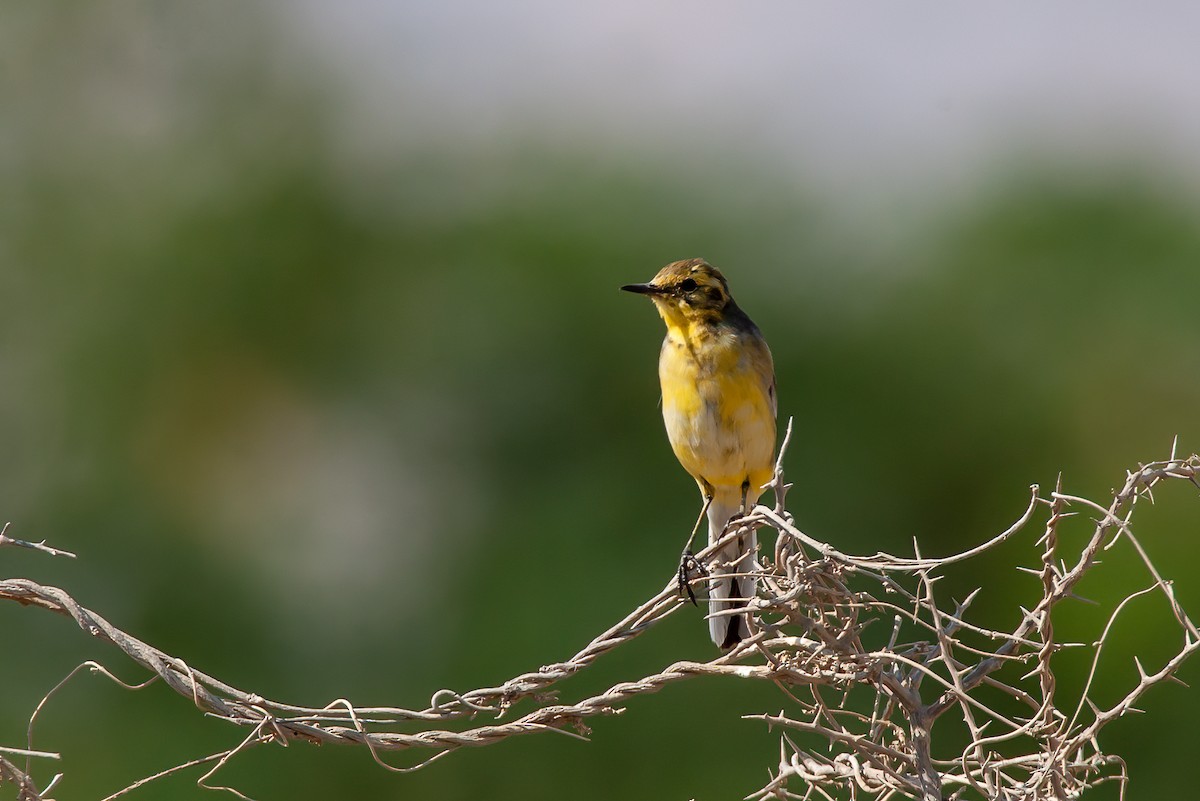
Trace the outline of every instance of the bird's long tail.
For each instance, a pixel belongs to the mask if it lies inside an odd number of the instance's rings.
[[[715,557],[715,564],[709,584],[709,617],[710,637],[719,648],[728,649],[750,636],[746,614],[718,614],[727,610],[743,607],[751,599],[755,598],[757,582],[751,574],[755,569],[756,535],[752,529],[747,528]],[[728,522],[742,510],[741,489],[717,488],[713,500],[708,509],[709,539],[710,545],[720,538]],[[756,499],[753,489],[746,502],[748,511]]]

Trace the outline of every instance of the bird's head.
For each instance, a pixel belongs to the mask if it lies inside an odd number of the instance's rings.
[[[673,262],[665,267],[648,283],[624,285],[622,290],[649,296],[668,325],[682,326],[695,321],[720,319],[727,308],[733,304],[726,280],[719,270],[702,259],[695,258]]]

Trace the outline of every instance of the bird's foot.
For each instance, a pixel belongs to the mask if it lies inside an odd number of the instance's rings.
[[[708,570],[695,558],[690,548],[684,551],[681,556],[677,574],[678,590],[681,597],[685,595],[693,605],[698,606],[697,600],[691,586],[691,582],[696,579],[709,576]]]

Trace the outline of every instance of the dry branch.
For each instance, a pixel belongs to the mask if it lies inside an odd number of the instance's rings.
[[[1106,506],[1056,489],[1044,498],[1035,484],[1026,511],[1010,528],[977,547],[944,558],[848,555],[800,531],[786,508],[782,469],[772,483],[776,501],[731,524],[723,539],[697,555],[706,564],[746,525],[776,530],[773,553],[761,556],[752,636],[738,647],[707,662],[682,661],[572,703],[556,703],[554,686],[684,606],[673,581],[569,659],[513,678],[500,685],[459,693],[440,689],[425,708],[361,707],[341,698],[319,709],[287,704],[230,686],[122,631],[60,589],[21,579],[0,580],[0,598],[69,615],[84,631],[115,646],[202,711],[247,729],[238,745],[138,782],[110,799],[185,767],[212,765],[199,782],[204,786],[223,765],[253,745],[297,740],[365,745],[380,764],[397,771],[415,770],[456,749],[544,731],[583,736],[588,718],[621,713],[628,699],[698,675],[769,681],[778,685],[788,706],[778,714],[747,714],[780,731],[781,751],[775,776],[752,798],[898,798],[1068,799],[1103,781],[1127,782],[1122,759],[1102,752],[1097,739],[1102,727],[1133,710],[1148,688],[1168,680],[1200,645],[1200,634],[1131,531],[1134,506],[1164,480],[1197,481],[1200,459],[1172,457],[1131,471]],[[1054,612],[1097,565],[1100,552],[1121,542],[1129,543],[1145,570],[1147,586],[1118,603],[1093,648],[1092,671],[1081,695],[1064,699],[1057,686],[1056,657],[1066,645],[1055,637]],[[938,579],[953,567],[1024,533],[1041,511],[1046,515],[1038,544],[1040,592],[1011,628],[998,631],[967,619],[975,593],[949,607],[937,594]],[[1177,652],[1153,672],[1138,665],[1138,680],[1116,704],[1101,709],[1088,693],[1115,620],[1132,601],[1151,592],[1165,598],[1183,637]],[[1064,554],[1063,522],[1081,510],[1096,517],[1082,547]],[[935,739],[937,721],[952,709],[962,714],[967,735],[945,746]],[[0,778],[23,786],[21,799],[40,798],[26,774],[0,758]],[[424,750],[425,755],[408,768],[383,762],[382,751]],[[871,623],[891,636],[875,645],[865,644],[862,634]],[[13,540],[0,531],[0,545],[19,545],[61,555],[49,546]],[[866,701],[847,702],[851,690],[866,688]],[[95,662],[83,667],[115,677]],[[518,716],[511,710],[520,703],[533,707]],[[494,721],[476,726],[483,714]]]

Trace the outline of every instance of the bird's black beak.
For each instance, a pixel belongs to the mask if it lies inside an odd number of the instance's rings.
[[[621,290],[644,295],[655,295],[664,293],[661,288],[649,283],[631,284],[620,287]]]

